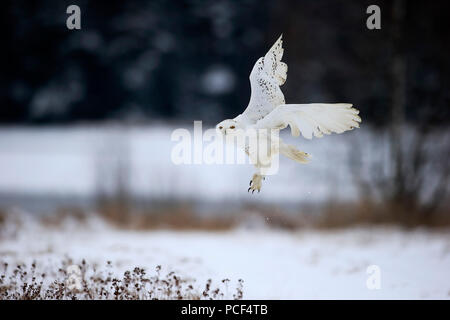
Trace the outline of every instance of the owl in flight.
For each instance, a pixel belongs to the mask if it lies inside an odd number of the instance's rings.
[[[262,156],[255,149],[249,147],[249,139],[245,139],[245,143],[239,145],[247,154],[257,170],[251,179],[248,191],[260,191],[264,177],[274,157],[280,154],[300,163],[307,163],[309,159],[309,154],[299,150],[295,146],[284,143],[277,133],[289,125],[291,130],[291,134],[296,137],[300,135],[308,139],[314,137],[321,137],[325,134],[340,133],[359,127],[361,119],[358,115],[359,111],[347,103],[339,103],[329,104],[321,103],[299,104],[286,104],[284,96],[280,88],[285,82],[287,78],[287,64],[281,61],[283,55],[282,36],[280,36],[264,57],[259,58],[255,64],[250,74],[251,94],[250,101],[244,112],[233,119],[227,119],[217,124],[216,131],[220,134],[228,136],[237,136],[245,134],[249,130],[253,130],[258,133],[252,137],[258,146],[266,143],[266,153]]]

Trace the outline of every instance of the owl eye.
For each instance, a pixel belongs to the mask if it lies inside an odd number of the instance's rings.
[[[221,126],[219,126],[219,129],[223,129],[223,127]]]
[[[235,129],[235,126],[230,126],[230,129]]]

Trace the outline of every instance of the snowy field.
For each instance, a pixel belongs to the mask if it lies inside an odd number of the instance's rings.
[[[158,265],[185,278],[190,279],[201,289],[209,277],[215,284],[228,277],[233,285],[240,279],[244,280],[244,299],[450,299],[450,235],[447,231],[438,233],[424,230],[406,231],[390,228],[359,228],[337,231],[318,231],[310,230],[291,232],[239,229],[223,232],[129,231],[116,230],[96,220],[87,227],[69,223],[57,230],[31,223],[22,224],[18,230],[4,228],[0,244],[0,261],[14,265],[20,263],[31,264],[34,260],[40,265],[58,265],[63,258],[69,257],[77,261],[84,259],[91,264],[105,265],[110,260],[116,273],[120,274],[137,266],[152,271]],[[369,276],[366,269],[372,265],[378,266],[380,271],[380,289],[368,289],[366,282]]]
[[[249,180],[255,170],[249,165],[176,165],[171,162],[171,151],[175,143],[170,141],[171,134],[177,126],[154,125],[144,127],[108,126],[85,126],[38,128],[0,128],[0,213],[13,213],[13,221],[0,221],[0,272],[5,262],[12,266],[24,263],[29,267],[35,260],[39,268],[56,270],[69,258],[78,263],[84,259],[91,265],[104,266],[110,260],[114,273],[121,277],[125,271],[140,267],[150,271],[161,265],[164,271],[171,271],[193,282],[200,293],[208,279],[220,284],[222,279],[230,279],[230,286],[243,279],[243,299],[450,299],[450,233],[446,230],[437,231],[421,230],[408,231],[392,228],[355,228],[336,231],[301,230],[293,232],[271,230],[263,223],[250,230],[243,225],[237,229],[222,232],[157,230],[153,231],[116,230],[93,216],[84,224],[69,220],[57,226],[39,224],[35,212],[51,215],[53,210],[37,210],[36,202],[28,205],[20,195],[32,196],[45,202],[49,199],[85,199],[117,187],[117,168],[124,170],[125,185],[130,193],[148,199],[188,199],[205,201],[225,207],[248,201],[266,202],[279,208],[286,203],[292,203],[296,213],[302,204],[325,204],[329,201],[352,201],[360,198],[352,169],[352,158],[367,164],[371,160],[386,165],[385,137],[365,127],[360,130],[310,141],[285,136],[288,142],[313,155],[312,162],[306,166],[281,158],[279,173],[266,179],[260,194],[251,195],[246,192]],[[380,289],[367,288],[370,266],[380,269]],[[214,214],[209,206],[206,213]],[[68,204],[58,203],[62,208]],[[18,214],[27,211],[32,214]]]

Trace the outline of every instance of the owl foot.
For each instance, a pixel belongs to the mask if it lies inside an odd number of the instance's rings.
[[[252,191],[253,194],[257,189],[258,193],[259,193],[262,186],[262,181],[266,178],[259,174],[254,174],[251,181],[250,182],[250,187],[248,188],[248,192]]]

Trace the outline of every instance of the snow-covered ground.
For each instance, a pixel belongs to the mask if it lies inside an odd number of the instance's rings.
[[[227,277],[233,284],[241,277],[244,281],[244,299],[450,299],[450,235],[448,231],[432,232],[426,230],[404,231],[393,228],[357,228],[338,231],[324,231],[310,230],[291,232],[268,230],[249,230],[241,229],[223,232],[130,231],[116,230],[99,222],[86,227],[69,225],[53,229],[27,223],[15,231],[4,229],[0,243],[0,262],[31,264],[34,259],[41,265],[46,263],[56,265],[66,256],[78,261],[84,258],[89,263],[104,265],[110,260],[118,273],[137,266],[152,270],[159,264],[166,270],[171,270],[184,277],[193,279],[201,287],[209,277],[216,283]],[[367,268],[375,264],[379,269],[380,289],[369,289],[366,283],[369,277],[377,275],[367,273]]]
[[[391,228],[356,228],[338,231],[307,230],[292,232],[245,228],[224,232],[128,231],[114,229],[94,219],[86,225],[70,224],[51,228],[38,224],[35,218],[15,224],[0,221],[0,262],[21,263],[58,266],[66,257],[103,265],[110,260],[117,273],[139,266],[151,271],[158,265],[194,280],[201,286],[210,278],[217,282],[228,277],[233,284],[241,277],[244,281],[244,299],[345,299],[349,298],[364,299],[450,299],[450,232],[422,230],[408,231]],[[313,155],[312,162],[306,166],[282,158],[279,174],[266,178],[260,195],[247,194],[248,182],[254,170],[250,165],[175,165],[171,160],[171,151],[175,143],[169,140],[175,126],[153,125],[145,127],[84,126],[41,128],[0,128],[0,210],[6,212],[19,212],[27,209],[23,200],[15,195],[30,194],[45,201],[59,195],[69,199],[89,197],[114,187],[117,167],[124,168],[130,193],[153,199],[190,198],[228,206],[251,199],[260,203],[270,202],[278,207],[291,200],[297,206],[308,203],[323,204],[330,200],[356,200],[359,196],[351,164],[356,160],[367,164],[369,159],[386,165],[385,138],[368,128],[310,141],[285,136],[288,142]],[[369,289],[366,282],[379,273],[367,273],[379,270],[381,289]]]

